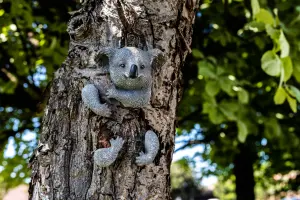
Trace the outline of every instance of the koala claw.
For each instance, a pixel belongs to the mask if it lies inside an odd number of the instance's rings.
[[[106,96],[109,98],[114,98],[115,97],[114,93],[114,90],[115,89],[111,88],[107,90]]]
[[[152,163],[152,161],[155,159],[150,156],[150,155],[143,153],[145,152],[140,152],[138,157],[136,159],[136,164],[140,166],[145,165]]]

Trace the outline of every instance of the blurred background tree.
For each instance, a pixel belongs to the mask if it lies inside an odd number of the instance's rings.
[[[174,198],[179,193],[183,200],[189,198],[191,194],[202,192],[195,174],[194,170],[201,171],[201,176],[216,175],[219,181],[215,189],[215,195],[222,199],[254,199],[254,194],[261,199],[266,199],[268,194],[276,194],[290,190],[299,191],[300,149],[300,123],[299,108],[300,94],[299,90],[300,74],[300,1],[293,0],[201,0],[194,27],[193,50],[183,70],[184,94],[178,113],[178,137],[189,135],[189,139],[178,145],[177,151],[199,145],[204,147],[202,152],[197,152],[192,158],[176,162],[172,168],[172,180]],[[74,0],[0,0],[0,152],[0,191],[28,182],[29,172],[27,164],[33,149],[36,145],[44,103],[47,99],[47,86],[50,82],[54,73],[66,56],[69,37],[66,31],[66,23],[69,18],[69,13],[80,4]],[[212,167],[197,169],[193,163],[198,156]],[[292,173],[297,174],[287,181],[277,178]]]
[[[300,139],[298,104],[300,99],[299,84],[300,78],[299,47],[300,2],[291,0],[250,0],[243,1],[226,0],[222,1],[203,1],[198,13],[194,31],[193,50],[193,57],[183,70],[185,89],[181,106],[178,110],[179,118],[179,134],[189,134],[196,124],[200,124],[194,139],[186,142],[181,148],[193,146],[199,144],[205,144],[205,151],[200,156],[212,164],[216,164],[217,171],[206,171],[202,173],[214,173],[218,176],[223,178],[235,176],[235,187],[236,199],[240,200],[254,199],[254,187],[256,182],[267,191],[267,180],[277,173],[287,173],[293,169],[300,170]]]
[[[66,31],[66,24],[69,18],[69,12],[75,9],[76,2],[72,0],[53,0],[49,1],[25,0],[1,0],[0,4],[0,95],[0,188],[5,190],[25,182],[28,183],[29,179],[30,171],[27,167],[28,160],[37,142],[37,135],[40,125],[40,118],[43,111],[43,102],[47,100],[47,95],[46,88],[52,78],[54,72],[66,57],[69,37]]]

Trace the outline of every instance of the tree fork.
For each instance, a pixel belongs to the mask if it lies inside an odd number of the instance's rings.
[[[196,1],[161,0],[154,1],[150,0],[146,1],[134,0],[130,1],[112,0],[87,0],[82,3],[82,8],[72,13],[68,28],[71,40],[67,59],[56,73],[50,91],[50,96],[45,111],[39,144],[30,162],[32,170],[32,178],[29,191],[31,199],[125,199],[170,199],[170,167],[174,145],[176,110],[181,93],[181,70],[191,42],[192,26],[194,19],[194,13],[197,3]],[[97,75],[89,69],[91,49],[107,46],[117,48],[125,46],[134,46],[145,50],[157,48],[163,51],[167,62],[162,66],[158,66],[153,69],[153,76],[152,93],[150,105],[142,109],[125,108],[121,106],[112,106],[114,115],[110,118],[104,118],[96,115],[84,106],[81,97],[81,89],[89,82],[101,83],[107,89],[110,83],[109,76],[101,65],[101,59],[94,68],[100,65]],[[106,168],[100,168],[93,162],[93,153],[96,149],[109,146],[109,140],[118,136],[122,137],[126,141],[115,163]],[[143,148],[143,139],[145,131],[151,129],[159,135],[160,149],[153,164],[140,167],[135,164],[135,158]]]

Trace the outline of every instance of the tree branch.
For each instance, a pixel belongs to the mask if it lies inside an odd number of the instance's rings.
[[[205,140],[203,139],[201,140],[191,140],[186,142],[186,144],[179,148],[175,150],[175,153],[186,148],[187,147],[192,146],[190,145],[195,145],[205,143]]]

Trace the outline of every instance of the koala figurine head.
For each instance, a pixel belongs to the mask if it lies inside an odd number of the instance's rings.
[[[113,48],[104,48],[99,51],[97,55],[106,55],[109,60],[109,71],[111,79],[115,86],[118,88],[129,90],[136,90],[148,88],[151,86],[152,77],[151,72],[152,74],[152,64],[159,59],[162,60],[162,53],[159,49],[155,49],[148,51],[144,51],[140,49],[133,47],[124,47],[119,49]]]

